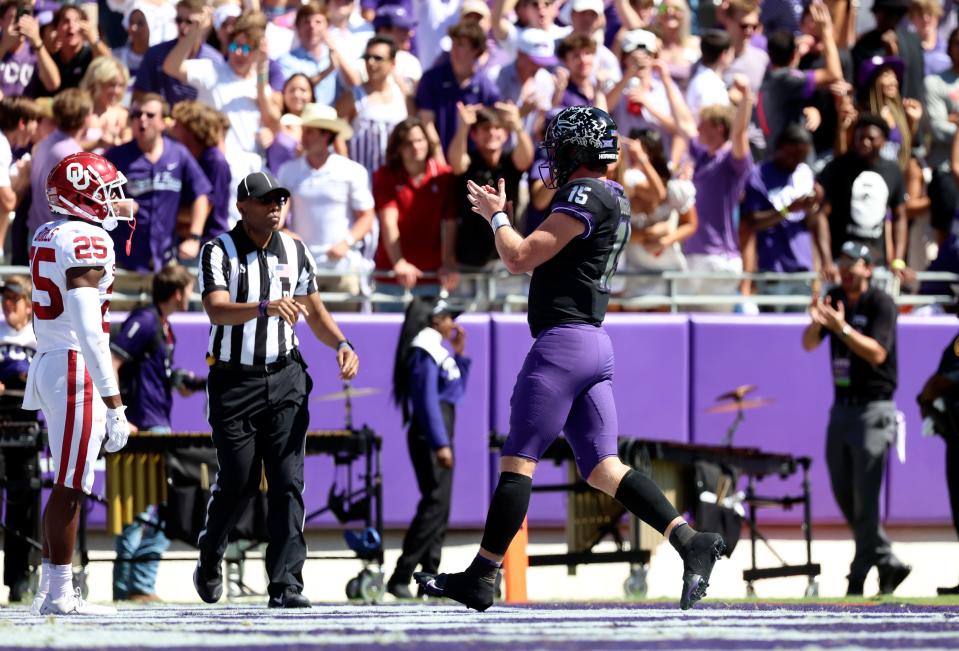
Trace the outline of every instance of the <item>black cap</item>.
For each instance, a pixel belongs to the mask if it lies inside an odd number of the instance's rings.
[[[270,194],[277,193],[287,198],[290,198],[290,191],[280,185],[276,178],[266,171],[262,171],[250,174],[243,179],[237,186],[237,201],[244,201],[250,199],[258,199]]]
[[[908,11],[911,5],[911,0],[874,0],[873,11],[877,9],[885,9],[895,11]]]
[[[869,246],[860,242],[851,240],[845,242],[841,248],[841,255],[856,261],[860,259],[871,265],[873,262],[873,256]]]
[[[450,315],[455,320],[464,310],[454,306],[445,298],[440,298],[436,300],[431,312],[432,316]]]

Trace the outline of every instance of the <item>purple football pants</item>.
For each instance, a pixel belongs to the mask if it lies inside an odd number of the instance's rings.
[[[618,423],[612,388],[614,361],[612,345],[607,333],[603,328],[585,324],[566,324],[545,329],[536,339],[517,378],[511,399],[510,432],[502,450],[503,456],[516,456],[537,461],[562,431],[570,445],[582,477],[586,478],[603,458],[617,455]]]

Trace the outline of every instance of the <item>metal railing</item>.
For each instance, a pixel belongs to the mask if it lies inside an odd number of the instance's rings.
[[[664,292],[631,296],[614,293],[610,299],[610,305],[623,310],[667,310],[671,312],[726,309],[731,312],[735,306],[750,303],[754,306],[794,310],[808,306],[812,287],[821,279],[818,274],[809,272],[791,273],[734,273],[668,271],[664,272],[623,272],[615,274],[614,281],[644,280],[666,285]],[[492,271],[465,270],[460,272],[460,284],[448,294],[461,303],[466,311],[490,311],[521,312],[526,310],[529,276],[511,274],[504,269]],[[371,274],[374,287],[367,295],[348,292],[320,292],[325,303],[368,312],[383,308],[399,310],[413,299],[418,289],[401,290],[391,283],[392,290],[385,290],[382,282],[376,287],[375,281],[396,279],[396,273],[376,271]],[[112,303],[115,308],[122,310],[150,301],[152,275],[121,270],[117,270]],[[754,280],[754,288],[760,290],[767,283],[776,283],[781,288],[799,285],[794,291],[759,292],[746,296],[738,293],[706,294],[684,293],[683,283],[694,281],[719,281],[728,286],[743,280]],[[917,294],[903,292],[895,275],[876,277],[876,282],[888,291],[899,306],[919,307],[952,304],[957,300],[953,294]],[[918,272],[916,280],[959,284],[959,275],[941,272]],[[13,274],[30,275],[30,268],[21,266],[0,266],[0,278]],[[424,273],[419,288],[431,287],[436,291],[439,280],[437,273]],[[339,273],[319,271],[316,276],[321,279],[349,276],[363,277],[367,275],[360,272]],[[195,292],[191,298],[191,309],[202,310],[200,295]]]

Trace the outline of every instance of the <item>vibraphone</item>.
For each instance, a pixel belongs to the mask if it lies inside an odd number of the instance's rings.
[[[748,593],[753,595],[753,582],[761,579],[792,576],[807,576],[809,580],[808,596],[816,593],[815,577],[821,573],[820,565],[811,562],[812,539],[809,471],[811,458],[763,452],[757,449],[699,445],[621,437],[619,441],[619,457],[629,466],[648,473],[680,512],[692,511],[698,499],[694,486],[694,466],[697,461],[704,461],[734,470],[748,479],[744,502],[749,510],[746,520],[750,533],[752,568],[743,571]],[[568,565],[572,574],[577,564],[620,562],[631,562],[633,570],[625,585],[627,594],[640,595],[645,593],[645,564],[649,561],[650,553],[662,540],[660,534],[631,516],[628,548],[621,538],[618,523],[626,511],[616,500],[590,487],[577,473],[572,450],[561,436],[546,452],[543,458],[568,463],[569,484],[534,485],[533,492],[568,492],[567,511],[567,553],[529,556],[529,565]],[[757,568],[756,547],[759,540],[768,543],[756,526],[757,510],[762,507],[777,506],[787,509],[800,504],[803,509],[803,527],[807,560],[806,564]],[[756,482],[766,476],[788,477],[802,471],[800,496],[758,496],[755,491]],[[611,552],[594,552],[593,548],[607,535],[613,536],[618,550]],[[489,441],[491,449],[501,450],[505,437],[494,433]]]

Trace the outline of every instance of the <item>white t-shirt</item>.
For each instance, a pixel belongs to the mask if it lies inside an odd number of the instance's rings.
[[[235,152],[227,158],[231,173],[229,208],[229,226],[231,230],[241,218],[239,211],[236,205],[238,184],[250,174],[263,171],[265,167],[263,157],[253,152]]]
[[[0,132],[0,187],[11,187],[10,171],[13,164],[12,151],[8,140],[4,134]]]
[[[698,71],[689,83],[686,95],[686,102],[694,118],[698,119],[699,113],[702,107],[712,105],[729,105],[730,101],[726,85],[722,78],[713,70],[704,66],[700,66]]]
[[[421,63],[430,68],[442,52],[441,41],[447,34],[448,28],[456,23],[459,18],[462,0],[414,0],[414,11],[417,19],[416,34],[416,54]]]
[[[499,42],[508,60],[515,60],[518,53],[517,47],[520,33],[520,31],[527,28],[521,28],[510,22],[506,38]],[[558,25],[554,23],[545,30],[550,37],[557,42],[561,40],[571,33],[572,27]]]
[[[256,137],[261,125],[261,115],[257,102],[257,85],[255,68],[247,78],[239,77],[226,62],[217,62],[207,59],[190,59],[185,62],[187,82],[198,90],[197,100],[225,113],[230,123],[230,128],[225,137],[225,153],[228,160],[234,155],[243,152],[254,152],[258,150]],[[267,85],[267,96],[271,92]]]
[[[350,264],[345,258],[334,264],[326,256],[329,247],[347,238],[355,219],[356,213],[374,208],[374,201],[370,188],[369,172],[358,163],[335,153],[330,155],[325,164],[318,169],[314,169],[303,156],[287,162],[281,167],[277,176],[280,183],[291,192],[291,207],[286,226],[302,237],[320,267],[335,269],[338,264]]]

